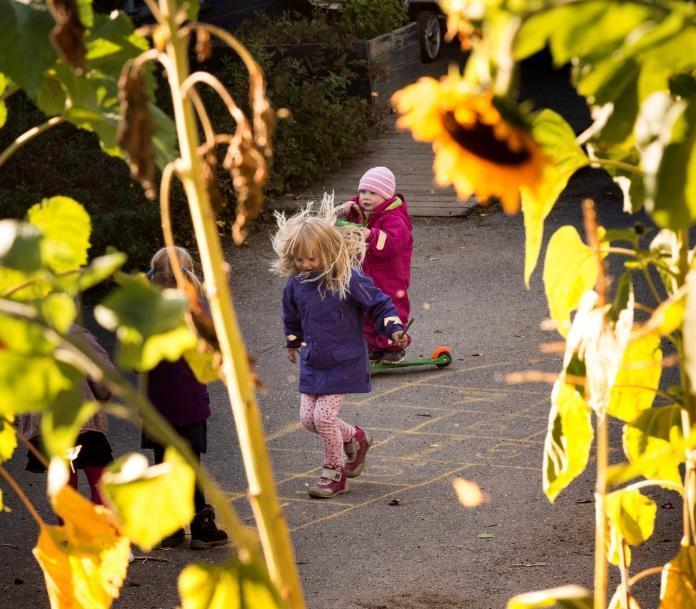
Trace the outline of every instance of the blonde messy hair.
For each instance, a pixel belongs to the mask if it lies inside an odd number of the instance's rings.
[[[150,269],[147,275],[152,283],[162,288],[177,288],[176,278],[170,264],[169,257],[166,246],[156,252],[150,262]],[[187,250],[179,246],[174,246],[175,253],[182,273],[187,281],[194,287],[199,297],[202,292],[202,285],[195,273],[193,259]]]
[[[304,279],[321,282],[322,286],[343,299],[348,295],[350,278],[354,268],[359,268],[365,254],[365,241],[362,235],[362,228],[358,226],[336,226],[339,212],[343,206],[335,207],[333,195],[325,194],[317,212],[312,201],[302,211],[287,219],[284,213],[275,212],[278,230],[272,238],[272,245],[279,259],[272,264],[272,271],[283,277],[299,276]],[[294,257],[316,257],[320,262],[320,275],[299,272],[294,261]]]

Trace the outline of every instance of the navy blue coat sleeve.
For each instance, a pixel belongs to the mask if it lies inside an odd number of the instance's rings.
[[[369,316],[378,332],[390,338],[394,332],[404,330],[399,314],[390,297],[377,288],[371,278],[364,275],[357,271],[353,271],[350,283],[350,295]]]
[[[283,296],[283,321],[286,338],[286,348],[299,348],[303,341],[303,333],[300,314],[294,295],[293,283],[290,279],[285,286]]]

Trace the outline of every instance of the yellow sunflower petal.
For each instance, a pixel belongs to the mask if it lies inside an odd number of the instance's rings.
[[[423,79],[396,94],[393,99],[400,116],[397,122],[398,127],[411,129],[414,139],[432,142],[435,158],[433,166],[436,184],[443,186],[453,185],[459,198],[466,199],[474,193],[482,204],[494,197],[500,199],[506,213],[515,213],[519,208],[521,187],[535,192],[541,179],[544,165],[548,162],[540,147],[525,129],[504,119],[496,107],[490,90],[476,95],[472,93],[470,84],[455,70],[438,81],[431,78]]]

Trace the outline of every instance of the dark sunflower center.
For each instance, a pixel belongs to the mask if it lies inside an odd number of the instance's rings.
[[[497,139],[491,126],[478,122],[472,125],[463,125],[458,122],[452,112],[447,112],[443,117],[443,124],[446,130],[457,144],[471,153],[487,161],[500,165],[518,166],[529,160],[530,154],[528,150],[512,151],[505,142]]]

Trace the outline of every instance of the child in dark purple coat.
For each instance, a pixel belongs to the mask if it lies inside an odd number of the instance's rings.
[[[148,398],[161,414],[188,444],[198,459],[207,451],[207,420],[210,415],[209,399],[206,386],[199,381],[183,357],[174,362],[164,360],[147,374],[146,387]],[[225,532],[217,528],[212,507],[206,504],[203,492],[196,486],[194,497],[195,516],[190,525],[192,549],[205,549],[226,543],[228,538]],[[162,248],[153,256],[147,276],[152,283],[162,288],[177,288],[176,279],[171,268],[166,248]],[[176,247],[176,254],[182,272],[187,281],[201,294],[201,284],[194,272],[192,258],[184,248]],[[155,465],[163,462],[165,447],[143,434],[142,448],[153,448]],[[174,548],[184,542],[185,530],[180,529],[162,541],[161,546]]]
[[[312,215],[309,208],[287,220],[280,214],[278,218],[279,229],[272,241],[279,259],[273,266],[274,271],[288,279],[283,293],[283,317],[289,360],[294,363],[300,355],[300,419],[306,428],[320,436],[323,452],[323,465],[320,480],[309,488],[309,496],[326,499],[347,491],[347,477],[357,477],[362,471],[371,439],[363,429],[349,425],[338,417],[345,394],[371,392],[369,363],[366,340],[363,331],[363,315],[368,315],[380,333],[398,345],[405,345],[407,340],[397,311],[390,298],[375,287],[374,282],[354,268],[357,262],[349,242],[334,225],[334,220]]]

